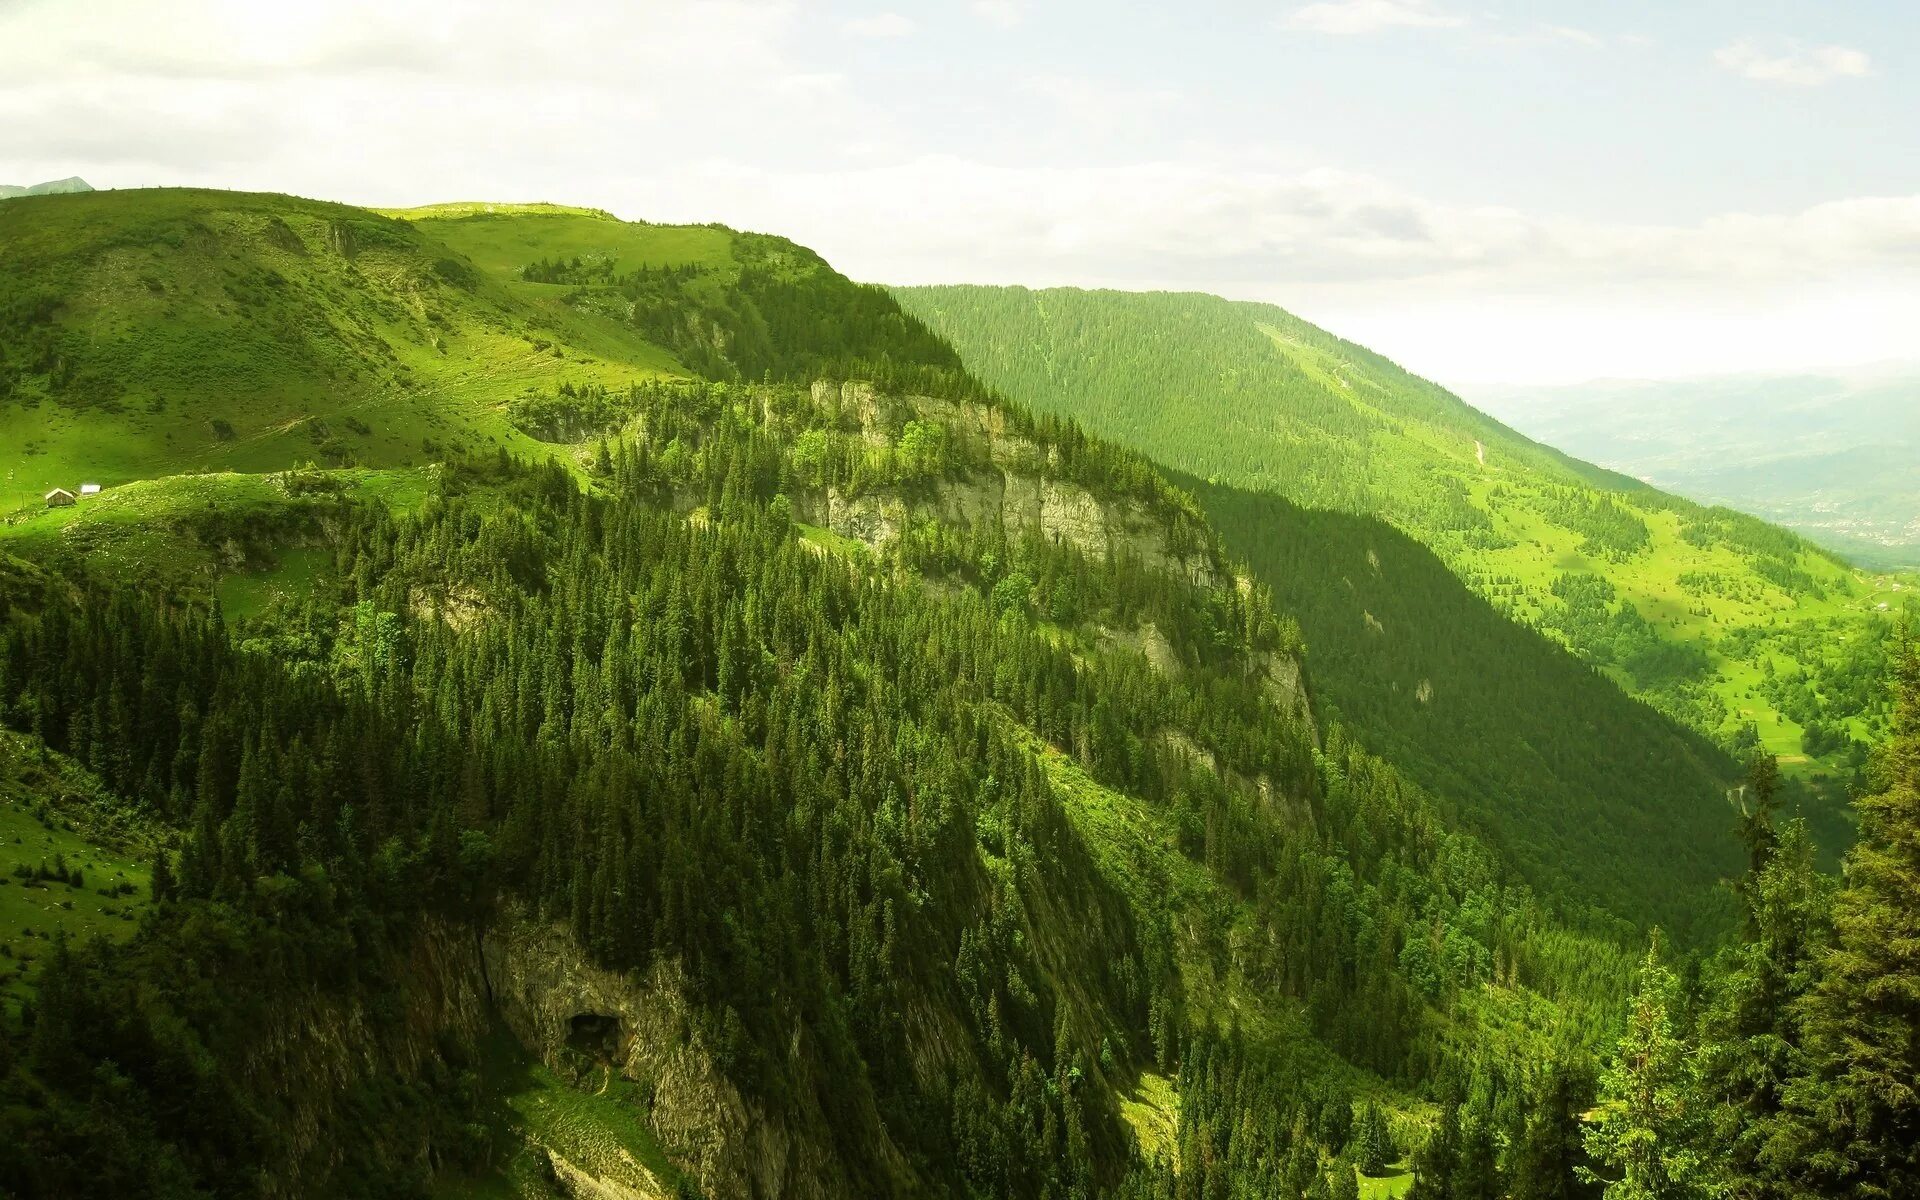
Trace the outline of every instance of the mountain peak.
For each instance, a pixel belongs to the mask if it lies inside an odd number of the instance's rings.
[[[44,182],[28,186],[8,185],[0,185],[0,199],[31,196],[78,193],[96,190],[78,175],[58,180]]]

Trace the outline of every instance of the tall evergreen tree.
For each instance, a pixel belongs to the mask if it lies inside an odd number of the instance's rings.
[[[1812,1069],[1788,1087],[1787,1102],[1799,1124],[1798,1158],[1804,1162],[1804,1184],[1819,1195],[1871,1198],[1920,1196],[1920,652],[1910,627],[1901,628],[1894,664],[1897,699],[1892,736],[1876,766],[1876,790],[1856,800],[1861,836],[1846,858],[1842,887],[1834,903],[1833,943],[1822,957],[1820,983],[1803,1002]]]
[[[1392,1140],[1384,1116],[1376,1102],[1369,1100],[1363,1107],[1355,1133],[1355,1157],[1360,1170],[1370,1176],[1382,1175],[1393,1156]]]
[[[1567,1065],[1556,1066],[1534,1100],[1523,1136],[1514,1151],[1509,1174],[1511,1200],[1575,1200],[1591,1191],[1576,1174],[1585,1161],[1581,1140],[1579,1080]]]
[[[1412,1200],[1454,1200],[1453,1179],[1461,1152],[1461,1133],[1460,1110],[1458,1102],[1448,1101],[1443,1107],[1435,1129],[1414,1157],[1415,1180],[1410,1195]]]
[[[1812,839],[1804,822],[1797,820],[1765,835],[1766,853],[1758,855],[1738,888],[1746,907],[1745,936],[1724,955],[1713,978],[1700,1029],[1700,1082],[1704,1101],[1710,1107],[1715,1153],[1723,1160],[1728,1194],[1735,1198],[1791,1195],[1796,1143],[1781,1118],[1788,1081],[1806,1071],[1804,998],[1817,980],[1818,955],[1827,938],[1831,886],[1814,868]]]
[[[1677,986],[1673,973],[1661,962],[1657,935],[1642,965],[1624,1030],[1611,1063],[1602,1074],[1596,1119],[1585,1133],[1585,1148],[1600,1169],[1581,1167],[1582,1177],[1601,1184],[1606,1200],[1693,1200],[1715,1194],[1701,1145],[1702,1124],[1691,1048],[1673,1025]]]

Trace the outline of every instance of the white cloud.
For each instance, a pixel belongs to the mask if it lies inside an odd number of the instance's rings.
[[[1275,301],[1446,382],[1570,381],[1610,374],[1662,375],[1830,364],[1910,356],[1910,330],[1920,323],[1920,196],[1846,200],[1780,214],[1729,214],[1690,224],[1636,224],[1549,218],[1504,208],[1440,204],[1372,176],[1330,169],[1259,171],[1229,160],[1150,162],[1118,167],[998,166],[956,157],[929,157],[853,171],[791,174],[732,168],[704,180],[678,178],[687,195],[733,195],[748,201],[721,219],[784,231],[816,247],[854,277],[904,283],[969,282],[1192,290]]]
[[[1283,21],[1288,26],[1325,34],[1348,36],[1373,34],[1395,29],[1420,28],[1455,28],[1468,24],[1466,17],[1440,9],[1428,0],[1324,0],[1294,10]]]
[[[1594,48],[1604,46],[1607,40],[1604,36],[1587,29],[1570,26],[1547,25],[1542,27],[1541,32],[1551,39],[1573,43]]]
[[[912,19],[893,12],[885,12],[850,20],[843,25],[845,31],[855,36],[880,39],[899,38],[912,34],[917,26]]]
[[[1819,86],[1841,79],[1864,78],[1874,73],[1872,58],[1861,50],[1837,45],[1806,47],[1790,42],[1772,50],[1752,39],[1745,39],[1722,48],[1715,53],[1714,60],[1721,67],[1750,80],[1787,86],[1808,87]]]
[[[1440,204],[1370,175],[1327,168],[1269,172],[1226,161],[1161,161],[1109,167],[997,166],[959,157],[932,156],[858,171],[792,175],[743,169],[738,177],[760,181],[738,193],[767,198],[756,220],[780,216],[860,275],[917,282],[963,277],[1003,281],[1089,281],[1118,286],[1273,285],[1348,288],[1381,285],[1634,293],[1636,289],[1792,288],[1864,274],[1901,273],[1920,281],[1920,196],[1852,199],[1781,214],[1727,214],[1689,225],[1632,224],[1540,217],[1501,207]]]
[[[983,21],[1003,29],[1010,29],[1020,24],[1025,19],[1024,7],[1020,0],[973,0],[971,11]]]
[[[1282,158],[1285,142],[1159,136],[1205,125],[1205,92],[1187,77],[990,73],[965,81],[963,114],[945,126],[914,111],[913,100],[834,67],[839,26],[814,27],[799,0],[559,0],[535,23],[516,0],[471,0],[456,28],[436,18],[435,0],[319,0],[291,9],[238,0],[178,0],[161,12],[145,0],[0,0],[0,179],[28,182],[80,174],[98,186],[183,184],[285,191],[359,203],[408,204],[458,198],[554,199],[661,221],[717,221],[794,236],[858,278],[1199,289],[1284,303],[1447,380],[1739,368],[1741,356],[1800,355],[1807,361],[1901,357],[1920,322],[1920,196],[1848,199],[1795,211],[1736,213],[1681,224],[1582,219],[1440,200],[1379,176]],[[967,146],[927,154],[953,128],[990,131]]]
[[[820,143],[886,142],[897,124],[891,111],[858,105],[843,77],[790,48],[802,17],[792,0],[654,0],[644,5],[572,2],[551,4],[535,22],[515,0],[470,0],[452,24],[433,0],[344,0],[279,7],[242,0],[180,0],[162,10],[139,0],[94,0],[85,11],[47,0],[0,5],[0,161],[14,174],[84,174],[98,186],[182,183],[288,190],[361,202],[405,203],[452,195],[549,196],[591,192],[607,206],[622,207],[606,183],[622,162],[697,160],[724,147],[775,166],[803,158]],[[592,47],[593,69],[582,69],[582,47]]]

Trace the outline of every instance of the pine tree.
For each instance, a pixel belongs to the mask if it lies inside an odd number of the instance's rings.
[[[163,849],[156,853],[152,869],[150,891],[153,902],[157,904],[164,903],[172,898],[174,891],[174,881],[170,854]]]
[[[1459,1154],[1454,1168],[1449,1191],[1453,1200],[1498,1200],[1502,1193],[1491,1114],[1481,1109],[1472,1113],[1462,1125]]]
[[[1383,1114],[1375,1102],[1369,1100],[1362,1110],[1355,1136],[1355,1157],[1360,1170],[1370,1176],[1380,1176],[1384,1173],[1393,1156],[1391,1137]]]
[[[1818,956],[1827,938],[1831,888],[1814,868],[1812,838],[1803,821],[1792,821],[1776,833],[1767,829],[1764,854],[1756,854],[1738,890],[1747,908],[1744,939],[1723,956],[1701,1021],[1699,1062],[1702,1096],[1711,1109],[1716,1151],[1725,1161],[1727,1191],[1734,1197],[1771,1197],[1788,1195],[1796,1143],[1782,1117],[1783,1093],[1790,1080],[1806,1071],[1804,999],[1817,979]]]
[[[1354,1163],[1343,1157],[1333,1159],[1329,1169],[1329,1183],[1328,1194],[1329,1200],[1359,1200],[1358,1180]]]
[[[1579,1089],[1574,1073],[1564,1065],[1556,1066],[1534,1101],[1509,1169],[1512,1200],[1574,1200],[1588,1192],[1576,1173],[1584,1162],[1581,1140]]]
[[[1834,903],[1833,945],[1822,955],[1820,984],[1803,1002],[1812,1069],[1787,1088],[1787,1102],[1796,1124],[1805,1185],[1819,1194],[1854,1197],[1908,1197],[1920,1192],[1920,651],[1909,628],[1901,628],[1895,659],[1896,707],[1891,738],[1877,767],[1879,789],[1856,800],[1861,836],[1846,858],[1843,885]]]
[[[1585,1150],[1603,1169],[1581,1168],[1582,1178],[1602,1184],[1606,1200],[1689,1200],[1714,1194],[1700,1145],[1701,1122],[1690,1047],[1675,1030],[1671,1014],[1676,990],[1676,979],[1660,960],[1657,934],[1640,969],[1625,1028],[1611,1063],[1601,1076],[1597,1118],[1585,1133]]]
[[[1453,1179],[1460,1156],[1461,1144],[1460,1109],[1458,1103],[1450,1101],[1443,1106],[1438,1123],[1426,1142],[1414,1156],[1415,1181],[1411,1193],[1412,1200],[1453,1200]]]

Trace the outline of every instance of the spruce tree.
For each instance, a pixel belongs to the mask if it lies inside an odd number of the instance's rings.
[[[1391,1139],[1383,1114],[1375,1102],[1369,1100],[1362,1110],[1355,1137],[1355,1157],[1361,1171],[1370,1176],[1382,1176],[1393,1155]]]
[[[1842,886],[1834,904],[1833,941],[1821,958],[1821,980],[1803,1004],[1812,1069],[1787,1088],[1787,1103],[1798,1126],[1795,1158],[1804,1164],[1803,1184],[1817,1194],[1854,1197],[1909,1197],[1920,1193],[1920,652],[1908,627],[1901,628],[1894,660],[1897,699],[1891,738],[1876,766],[1878,789],[1856,800],[1861,836],[1846,858]]]
[[[1600,1168],[1581,1167],[1582,1178],[1602,1184],[1605,1200],[1693,1200],[1715,1194],[1700,1146],[1702,1124],[1691,1048],[1673,1026],[1676,979],[1660,959],[1657,935],[1642,965],[1624,1029],[1611,1063],[1602,1074],[1596,1120],[1585,1132],[1585,1149]]]
[[[1782,1117],[1783,1094],[1790,1080],[1806,1072],[1804,999],[1817,979],[1818,954],[1827,938],[1831,887],[1814,868],[1812,839],[1804,822],[1796,820],[1767,835],[1767,853],[1757,856],[1738,889],[1746,905],[1745,937],[1721,958],[1701,1020],[1699,1061],[1702,1097],[1710,1109],[1716,1155],[1723,1160],[1728,1191],[1734,1197],[1788,1196],[1796,1145]]]
[[[1585,1159],[1581,1144],[1579,1085],[1571,1069],[1563,1065],[1556,1066],[1534,1100],[1520,1144],[1514,1149],[1509,1172],[1512,1200],[1572,1200],[1590,1191],[1576,1175]]]
[[[1460,1109],[1457,1102],[1449,1101],[1443,1106],[1438,1123],[1426,1142],[1414,1156],[1415,1179],[1410,1194],[1411,1200],[1450,1200],[1454,1197],[1453,1180],[1461,1151]]]

